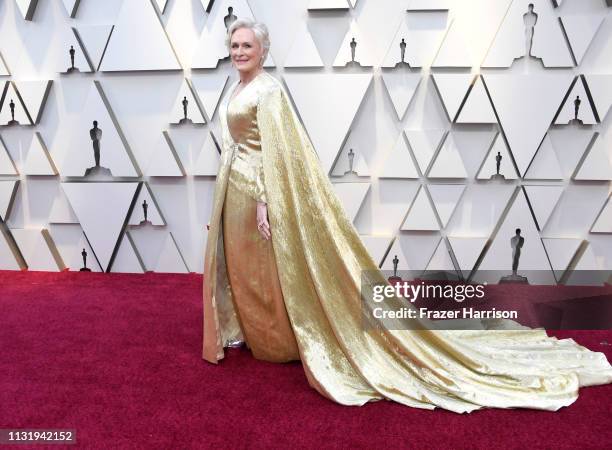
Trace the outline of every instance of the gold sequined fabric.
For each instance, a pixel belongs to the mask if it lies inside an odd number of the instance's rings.
[[[229,181],[237,188],[257,201],[266,202],[264,183],[263,164],[259,128],[257,124],[257,98],[252,91],[258,84],[249,83],[244,89],[237,94],[227,106],[226,117],[229,134],[236,145],[236,150],[233,154]]]
[[[271,240],[262,239],[257,229],[256,216],[256,201],[237,187],[230,176],[223,208],[222,221],[226,264],[235,310],[247,344],[256,358],[273,362],[283,362],[300,359],[297,346],[284,304],[282,292],[276,269],[276,263]]]
[[[252,180],[261,179],[270,217],[274,263],[267,269],[277,269],[283,300],[307,378],[311,386],[328,398],[344,405],[360,405],[372,400],[389,399],[412,407],[429,408],[439,407],[458,412],[467,412],[484,407],[521,407],[556,410],[576,400],[579,386],[612,383],[612,368],[603,354],[590,351],[570,339],[558,340],[547,336],[544,330],[517,329],[464,331],[402,330],[386,331],[384,327],[364,328],[361,318],[360,277],[363,270],[374,274],[372,281],[385,282],[384,276],[367,252],[351,222],[347,217],[280,82],[264,71],[232,100],[231,109],[225,104],[220,108],[223,145],[205,257],[203,358],[216,364],[224,355],[223,349],[231,340],[244,338],[232,296],[233,287],[226,262],[224,229],[221,218],[223,209],[232,206],[225,196],[230,182],[253,199],[259,198]],[[262,171],[241,172],[241,177],[231,175],[233,163],[250,151],[260,151]],[[257,166],[252,158],[248,167]],[[240,120],[234,121],[234,114],[240,115]]]

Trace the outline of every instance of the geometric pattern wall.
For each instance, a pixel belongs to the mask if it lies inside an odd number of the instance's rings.
[[[219,158],[219,104],[227,99],[229,85],[236,79],[224,46],[225,23],[233,16],[253,18],[268,24],[273,45],[264,67],[284,83],[337,193],[374,259],[387,270],[397,254],[400,269],[456,271],[466,276],[484,269],[510,270],[510,237],[520,227],[525,238],[520,267],[548,272],[543,282],[555,283],[579,269],[612,269],[612,21],[612,10],[604,0],[461,0],[451,1],[389,0],[295,0],[270,4],[270,0],[108,0],[104,2],[4,0],[0,8],[0,270],[82,270],[117,272],[202,272],[205,240]]]

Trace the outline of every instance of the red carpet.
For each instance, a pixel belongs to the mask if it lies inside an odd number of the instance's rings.
[[[0,428],[76,428],[78,448],[144,448],[151,449],[288,447],[431,448],[611,448],[612,385],[584,388],[576,404],[555,413],[527,410],[483,410],[466,416],[440,410],[430,411],[419,410],[384,401],[360,407],[342,407],[323,398],[309,387],[299,363],[280,365],[254,360],[247,350],[232,350],[218,367],[201,360],[201,276],[150,274],[142,275],[66,273],[0,272],[0,352]],[[561,337],[574,337],[579,343],[612,356],[612,331],[556,333]]]

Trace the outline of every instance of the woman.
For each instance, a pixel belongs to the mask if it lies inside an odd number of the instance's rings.
[[[367,252],[351,222],[345,216],[307,136],[280,83],[261,69],[270,45],[266,26],[240,19],[227,30],[231,59],[241,78],[230,88],[229,99],[220,110],[223,146],[205,258],[203,359],[215,363],[224,357],[223,348],[233,342],[245,341],[256,358],[279,362],[301,359],[309,384],[326,397],[344,405],[361,405],[372,400],[387,399],[420,408],[440,407],[457,412],[467,412],[483,407],[526,407],[554,410],[574,402],[579,386],[612,382],[612,369],[603,354],[591,352],[570,340],[555,340],[541,330],[475,331],[470,332],[418,330],[387,331],[383,327],[364,329],[361,316],[360,277],[365,270],[374,281],[384,283],[384,277]]]

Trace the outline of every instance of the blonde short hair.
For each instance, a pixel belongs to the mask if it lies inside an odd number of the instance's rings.
[[[242,18],[234,21],[229,28],[226,37],[226,45],[229,52],[231,44],[231,38],[233,34],[237,29],[244,28],[252,30],[256,38],[262,47],[263,49],[263,55],[261,65],[266,60],[269,52],[270,45],[270,41],[268,29],[266,25],[260,22],[256,22],[247,18]]]

